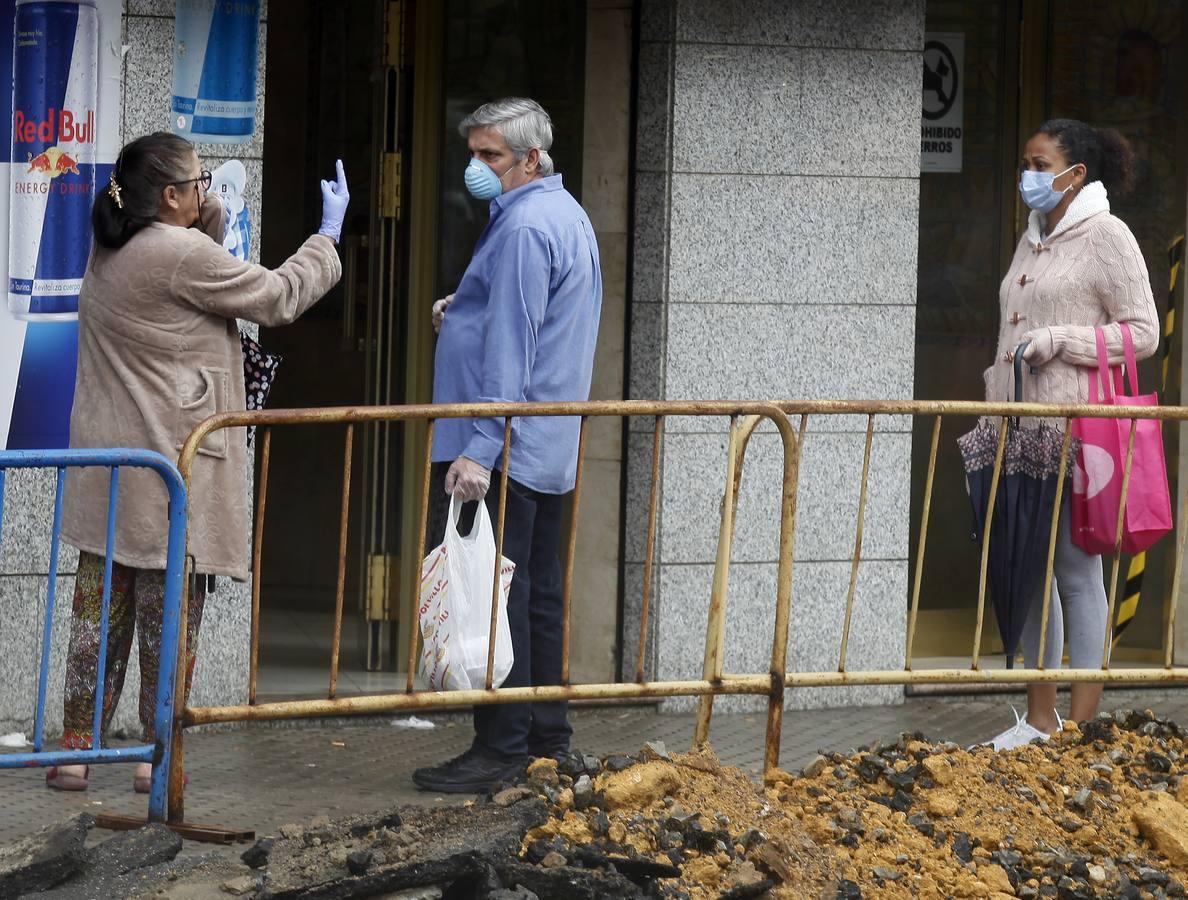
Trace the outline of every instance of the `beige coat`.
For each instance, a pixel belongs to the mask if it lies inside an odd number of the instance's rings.
[[[71,427],[71,447],[151,448],[174,462],[188,434],[202,420],[215,413],[245,409],[245,387],[237,317],[271,327],[292,322],[336,284],[342,271],[334,241],[316,234],[275,271],[237,260],[205,232],[156,222],[137,233],[121,250],[95,248],[79,296],[79,357]],[[189,548],[199,572],[247,579],[250,514],[246,437],[243,429],[217,431],[204,442],[194,465],[190,497]],[[166,547],[166,493],[156,473],[123,468],[120,479],[114,559],[136,568],[164,569]],[[105,553],[108,476],[105,469],[72,469],[67,476],[62,535],[74,547],[97,554]],[[212,197],[202,213],[216,239],[222,235],[222,209]]]
[[[1027,233],[1021,238],[1009,270],[1000,287],[1000,329],[995,363],[985,371],[986,401],[999,402],[1014,400],[1012,354],[1026,332],[1037,332],[1056,349],[1055,357],[1031,371],[1025,363],[1023,401],[1061,404],[1088,403],[1088,372],[1097,362],[1094,326],[1103,326],[1111,365],[1124,360],[1120,322],[1129,323],[1138,360],[1153,355],[1158,345],[1158,320],[1146,266],[1139,248],[1127,225],[1110,213],[1105,187],[1093,181],[1080,192],[1050,235],[1043,235],[1044,217],[1033,211]]]

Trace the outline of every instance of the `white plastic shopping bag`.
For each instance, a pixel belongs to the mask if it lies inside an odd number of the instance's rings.
[[[479,501],[471,534],[464,536],[457,531],[461,503],[451,497],[445,540],[422,560],[419,621],[423,641],[421,669],[429,688],[434,691],[480,689],[485,686],[495,555],[494,533],[485,503]],[[493,686],[499,686],[507,678],[513,663],[513,652],[506,608],[516,564],[503,556],[501,563],[493,677]]]

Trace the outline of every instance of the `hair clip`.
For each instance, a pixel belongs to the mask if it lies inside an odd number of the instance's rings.
[[[109,185],[107,192],[115,202],[118,208],[122,210],[124,207],[121,196],[121,188],[116,179],[113,171],[109,178]]]

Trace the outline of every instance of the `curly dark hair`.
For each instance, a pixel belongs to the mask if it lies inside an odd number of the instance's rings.
[[[1086,182],[1100,180],[1111,194],[1124,194],[1132,190],[1134,179],[1134,152],[1126,138],[1113,128],[1096,128],[1078,120],[1057,118],[1046,121],[1035,133],[1047,135],[1057,144],[1070,164],[1083,163],[1087,170]]]

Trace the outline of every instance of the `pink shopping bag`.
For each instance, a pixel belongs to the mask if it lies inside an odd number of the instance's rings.
[[[1089,554],[1112,554],[1115,548],[1116,529],[1131,423],[1130,419],[1073,419],[1071,436],[1080,443],[1073,475],[1071,509],[1074,543]],[[1122,535],[1122,549],[1130,554],[1146,550],[1172,527],[1172,515],[1160,420],[1138,419]],[[1089,399],[1092,404],[1123,406],[1158,405],[1157,393],[1139,395],[1135,355],[1129,325],[1120,323],[1131,395],[1124,395],[1120,367],[1114,367],[1111,380],[1103,328],[1095,328],[1099,367],[1089,373]]]

